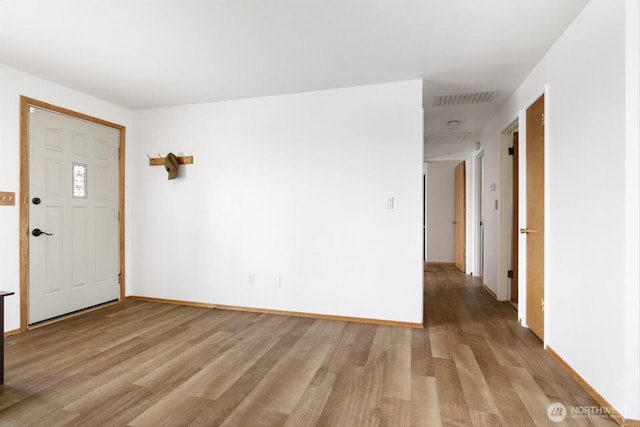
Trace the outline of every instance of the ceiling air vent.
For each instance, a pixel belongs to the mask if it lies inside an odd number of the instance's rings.
[[[481,92],[462,94],[440,96],[434,97],[433,106],[439,107],[441,106],[462,105],[476,103],[485,103],[494,101],[498,94],[498,91],[489,91],[485,92]]]

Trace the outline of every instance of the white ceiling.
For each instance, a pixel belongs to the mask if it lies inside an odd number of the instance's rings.
[[[477,134],[589,0],[55,0],[0,0],[0,63],[19,69],[130,109],[137,109],[310,91],[413,79],[424,79],[425,134],[446,134],[446,121],[459,119],[461,126],[455,133]],[[500,91],[493,103],[446,107],[432,107],[433,96],[474,92]]]

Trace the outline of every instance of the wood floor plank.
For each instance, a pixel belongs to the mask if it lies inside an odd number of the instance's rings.
[[[452,359],[451,349],[451,345],[448,333],[445,328],[433,327],[435,328],[429,328],[428,331],[431,351],[431,355],[433,358]]]
[[[327,344],[323,347],[319,347],[311,354],[304,358],[292,358],[286,355],[279,362],[246,397],[230,417],[222,424],[233,426],[250,424],[255,417],[250,414],[260,414],[269,411],[290,415],[323,360],[330,349]]]
[[[356,337],[361,325],[351,323],[346,325],[342,333],[325,359],[321,367],[317,370],[316,374],[295,407],[285,424],[286,427],[312,426],[317,424],[328,399],[332,392],[339,373],[349,356],[349,350]]]
[[[226,352],[221,355],[206,366],[201,373],[186,385],[191,395],[209,398],[215,400],[239,379],[293,327],[292,322],[286,322],[286,318],[275,318],[268,321],[269,327],[262,330],[267,333],[256,335],[249,335]]]
[[[500,418],[497,414],[493,413],[488,413],[480,411],[475,410],[471,410],[470,413],[473,426],[482,427],[488,426],[497,427],[504,426]]]
[[[411,353],[411,337],[410,330],[406,328],[400,328],[389,326],[380,326],[377,330],[371,349],[367,363],[377,363],[379,359],[384,359],[384,375],[383,394],[388,397],[406,400],[410,400],[411,388],[411,379],[410,381],[411,363],[410,359]]]
[[[469,409],[484,413],[498,414],[498,411],[490,390],[469,346],[465,345],[455,345],[453,348],[453,355],[465,398]]]
[[[263,380],[256,387],[252,392],[257,396],[265,394],[260,400],[260,404],[276,412],[290,415],[327,357],[333,347],[333,343],[327,342],[330,338],[335,339],[341,332],[345,325],[344,323],[319,320],[305,333],[284,357]],[[252,396],[247,396],[246,402],[251,400]]]
[[[431,353],[431,346],[429,338],[429,334],[424,332],[424,330],[416,329],[411,330],[411,337],[412,341],[411,346],[411,375],[429,376],[433,377],[434,375]]]
[[[135,427],[163,427],[184,426],[191,425],[196,418],[211,405],[212,400],[185,395],[180,393],[172,392],[147,409],[127,423],[128,426]]]
[[[29,393],[14,386],[9,385],[5,384],[6,385],[0,386],[0,415],[5,409],[22,401],[27,399],[30,395]]]
[[[102,385],[107,380],[83,373],[75,373],[67,377],[59,376],[55,382],[49,382],[47,386],[32,395],[39,396],[46,396],[46,403],[56,407],[63,407],[69,402],[81,398]]]
[[[113,393],[103,396],[86,410],[83,410],[75,419],[70,421],[69,425],[97,426],[118,425],[125,425],[142,410],[150,406],[159,399],[163,392],[159,389],[150,390],[145,388],[133,385],[120,387],[119,393]]]
[[[339,337],[335,340],[335,344],[330,353],[327,357],[323,365],[326,369],[327,374],[338,374],[344,365],[347,365],[351,359],[351,356],[354,351],[356,341],[362,330],[372,329],[369,325],[365,325],[358,323],[347,323],[343,329]],[[321,378],[324,375],[319,371],[317,377]],[[316,383],[316,378],[313,378],[312,383]]]
[[[345,364],[364,367],[367,361],[372,343],[376,332],[376,328],[367,327],[370,325],[361,325],[350,352],[349,358]]]
[[[434,358],[434,366],[438,398],[440,409],[441,418],[444,425],[470,425],[471,421],[468,407],[457,369],[454,361],[450,359],[446,359]]]
[[[508,426],[531,426],[536,425],[530,416],[525,405],[510,384],[507,386],[496,386],[491,388],[499,413],[503,425]]]
[[[383,399],[380,412],[380,419],[379,426],[410,426],[411,412],[411,408],[410,401],[408,400],[393,398],[386,396]]]
[[[319,383],[313,383],[309,385],[285,423],[285,427],[296,427],[313,426],[317,425],[319,419],[332,391],[337,378],[337,374],[327,372]]]
[[[286,334],[282,336],[274,346],[268,351],[252,366],[229,388],[206,408],[193,420],[192,425],[199,426],[221,425],[228,417],[236,411],[243,401],[285,355],[304,333],[313,319],[299,319],[287,318],[283,326],[293,325]],[[189,394],[189,387],[184,387],[176,393]],[[300,322],[297,320],[305,320]]]
[[[81,362],[76,365],[77,372],[85,372],[91,375],[98,375],[127,360],[156,346],[161,340],[152,339],[146,340],[141,337],[134,337],[118,346],[113,347],[108,350],[90,357]],[[174,331],[171,332],[166,335],[173,335]]]
[[[389,354],[390,355],[385,373],[384,390],[384,396],[404,401],[409,401],[411,397],[411,351],[412,339],[411,330],[406,328],[392,327],[386,327],[392,329]]]
[[[490,348],[490,345],[484,338],[478,341],[473,341],[469,343],[469,345],[474,355],[476,361],[481,371],[481,374],[488,386],[492,389],[495,387],[510,387],[511,385],[507,374],[500,364],[498,362]]]
[[[408,425],[417,427],[424,426],[438,426],[442,425],[436,380],[434,377],[415,375],[412,378],[412,387],[411,410],[410,422]]]
[[[382,398],[383,379],[382,364],[376,362],[367,368],[347,366],[343,369],[331,395],[318,421],[318,425],[333,426],[333,425],[376,426],[380,424],[380,406]]]
[[[172,420],[172,414],[176,411],[184,410],[182,408],[194,405],[198,408],[197,412],[188,418],[188,422],[209,424],[212,420],[213,415],[202,415],[213,406],[214,399],[194,395],[192,391],[202,378],[202,369],[189,379],[178,385],[164,397],[134,420],[132,425],[172,425],[166,422],[167,419]],[[282,329],[278,339],[297,339],[297,335],[291,333],[296,324],[289,319],[280,317],[271,319],[271,327]],[[271,359],[273,363],[266,369],[253,377],[254,381],[249,388],[253,390],[255,386],[282,356],[283,351]],[[236,398],[234,408],[242,402],[249,391],[245,392]],[[230,402],[223,399],[220,401],[225,404],[225,410],[231,407]],[[218,425],[222,423],[230,413],[225,413],[225,417],[214,424]],[[272,346],[254,365],[264,358],[273,348]],[[298,327],[300,336],[305,331],[306,327]],[[266,331],[273,332],[266,328]],[[247,375],[246,371],[243,376]]]
[[[152,372],[157,371],[156,367],[164,367],[166,363],[182,353],[188,348],[183,345],[185,344],[175,343],[171,346],[165,346],[165,351],[132,368],[125,373],[116,376],[110,379],[98,379],[98,385],[77,398],[67,400],[69,403],[64,406],[65,409],[82,413],[91,413],[96,406],[101,406],[103,401],[110,398],[121,395],[123,389],[128,389],[132,386],[137,386],[136,380]],[[198,369],[191,367],[187,367],[177,372],[167,372],[163,369],[163,378],[169,381],[172,388],[184,381],[184,379],[191,377]],[[156,390],[162,384],[155,383]],[[174,378],[177,374],[178,378]]]
[[[53,405],[48,404],[35,397],[29,397],[16,404],[2,410],[0,414],[0,426],[5,426],[9,427],[33,425],[53,425],[54,418],[58,418],[59,425],[74,425],[72,422],[66,423],[69,417],[74,418],[79,414],[69,413]],[[64,420],[59,419],[64,417]]]
[[[553,401],[543,392],[533,378],[530,372],[523,368],[511,367],[506,367],[514,389],[526,408],[531,418],[536,425],[545,425],[550,421],[547,415],[547,409]]]
[[[70,412],[63,409],[56,409],[46,414],[33,420],[29,424],[30,427],[49,427],[53,425],[72,425],[76,419],[77,420],[79,415],[76,413]]]
[[[519,351],[504,346],[499,344],[492,344],[489,348],[493,353],[498,364],[502,366],[522,367],[525,363],[521,356]]]

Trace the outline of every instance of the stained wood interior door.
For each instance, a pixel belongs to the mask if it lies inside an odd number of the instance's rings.
[[[514,132],[512,137],[513,147],[513,154],[512,159],[513,163],[512,172],[512,204],[513,208],[512,217],[512,256],[511,267],[512,271],[511,294],[510,302],[518,303],[518,240],[519,236],[518,232],[519,226],[518,222],[519,212],[519,168],[518,164],[519,160],[519,149],[518,144],[519,140],[519,136],[518,132]]]
[[[544,94],[533,104],[526,111],[526,218],[525,227],[520,229],[521,235],[526,236],[526,291],[527,301],[526,319],[528,327],[540,338],[544,340],[544,218],[545,198],[544,185]]]
[[[466,272],[466,259],[465,255],[466,243],[466,196],[465,173],[465,162],[462,162],[455,167],[455,218],[453,222],[455,227],[454,236],[454,264],[462,272]]]

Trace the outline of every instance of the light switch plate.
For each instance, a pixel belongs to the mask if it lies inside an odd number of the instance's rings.
[[[387,197],[386,208],[387,209],[394,209],[394,197]]]
[[[0,192],[0,205],[4,205],[13,206],[15,205],[15,192]]]

